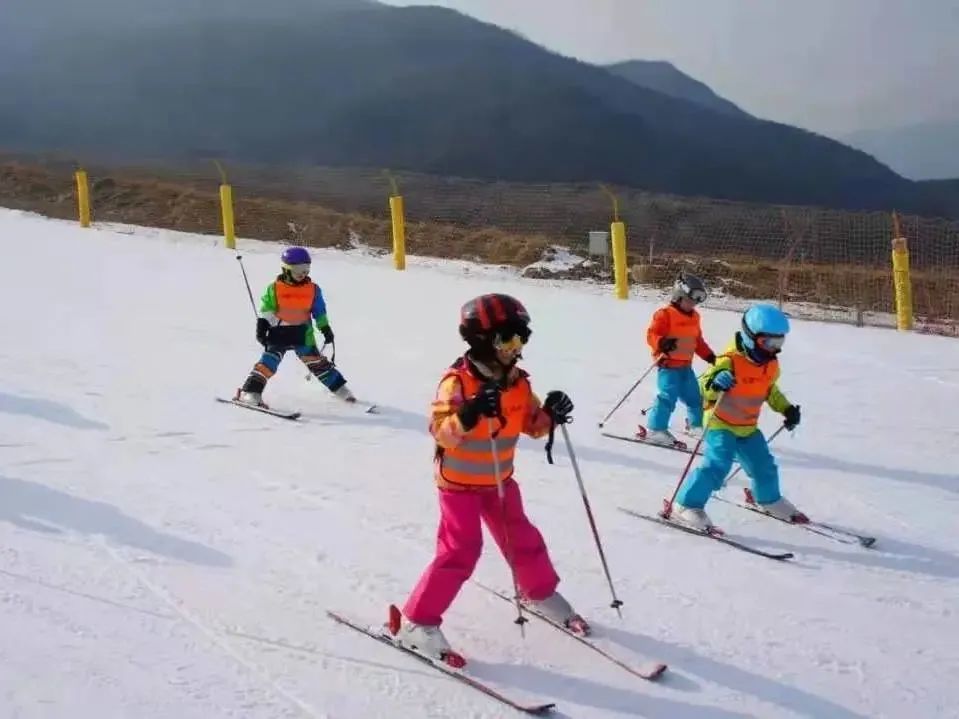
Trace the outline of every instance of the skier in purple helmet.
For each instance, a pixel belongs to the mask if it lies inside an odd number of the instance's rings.
[[[235,399],[243,403],[266,407],[262,399],[262,394],[268,381],[276,372],[286,352],[292,349],[313,375],[338,398],[351,403],[357,402],[339,369],[324,356],[317,345],[313,323],[320,332],[326,344],[333,344],[334,338],[321,288],[310,279],[311,256],[304,247],[291,247],[284,250],[281,257],[282,272],[266,289],[262,297],[256,325],[256,339],[265,349],[237,394]]]

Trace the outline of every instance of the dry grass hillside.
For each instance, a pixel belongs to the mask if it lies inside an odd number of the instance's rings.
[[[804,305],[808,314],[828,319],[871,321],[868,315],[895,311],[889,256],[894,224],[889,213],[852,213],[796,207],[786,208],[650,195],[622,188],[613,188],[629,235],[629,260],[634,281],[653,286],[668,286],[682,268],[702,275],[717,295],[741,299],[770,298]],[[585,256],[586,232],[609,227],[611,200],[598,186],[489,183],[406,174],[399,178],[407,209],[407,249],[410,254],[474,260],[523,267],[542,259],[552,245],[564,245]],[[318,246],[349,246],[353,240],[385,250],[392,245],[387,200],[391,187],[382,174],[359,170],[261,170],[231,167],[237,230],[241,236]],[[212,234],[220,233],[217,177],[210,169],[89,167],[94,219]],[[913,294],[918,317],[932,331],[955,333],[959,317],[959,227],[955,222],[904,216],[900,232],[909,239],[913,266]],[[72,169],[67,163],[7,158],[0,163],[0,205],[71,219],[76,213]],[[608,281],[600,263],[585,263],[554,275]],[[550,274],[539,268],[529,274],[542,277]]]

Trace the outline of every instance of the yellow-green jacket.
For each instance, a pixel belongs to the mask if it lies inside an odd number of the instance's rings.
[[[746,426],[734,425],[712,415],[720,393],[718,389],[711,387],[712,378],[723,370],[727,370],[735,376],[733,354],[737,355],[758,370],[762,368],[773,373],[768,380],[768,390],[764,401],[775,411],[782,414],[791,404],[777,385],[780,374],[778,364],[775,360],[766,365],[758,365],[750,360],[741,344],[739,333],[719,357],[715,364],[700,377],[700,386],[706,411],[704,419],[705,424],[711,431],[719,429],[731,432],[740,437],[748,437],[759,429],[755,423]],[[737,382],[742,378],[736,378]]]

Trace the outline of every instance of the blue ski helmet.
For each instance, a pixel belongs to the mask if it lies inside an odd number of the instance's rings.
[[[790,328],[789,321],[785,314],[775,306],[768,304],[757,304],[747,310],[742,318],[742,343],[752,359],[761,362],[767,361],[775,357],[781,350]]]

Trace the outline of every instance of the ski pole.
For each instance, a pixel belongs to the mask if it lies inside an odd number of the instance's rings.
[[[634,384],[599,424],[601,429],[612,416],[623,404],[644,379],[656,368],[662,355],[657,355],[650,366],[639,378]]]
[[[617,598],[595,520],[591,508],[578,464],[565,422],[561,423],[561,428],[574,472],[600,558],[607,582],[608,582],[612,597],[611,607],[617,611],[618,615],[622,618],[621,607],[623,602]]]
[[[725,395],[725,392],[720,392],[709,419],[704,428],[703,433],[698,440],[682,473],[671,496],[668,500],[664,499],[664,505],[663,510],[658,515],[664,519],[670,519],[673,504],[683,482],[686,478],[702,444],[710,430],[715,415],[715,411],[720,405]]]
[[[500,466],[496,436],[496,430],[493,419],[489,417],[487,421],[493,460],[493,468],[496,481],[497,492],[500,506],[500,518],[504,540],[504,553],[511,572],[514,591],[514,596],[517,613],[517,617],[514,621],[520,628],[521,636],[525,639],[525,630],[523,626],[528,620],[523,616],[519,587],[513,560],[506,509],[505,492],[500,474]]]
[[[245,284],[254,314],[257,318],[259,317],[246,272],[243,264],[241,255],[237,254],[236,258],[239,263]]]
[[[723,481],[722,488],[725,488],[732,478],[736,476],[743,468],[741,464]],[[767,441],[767,444],[771,442],[785,429],[785,425],[783,424],[771,435]]]

